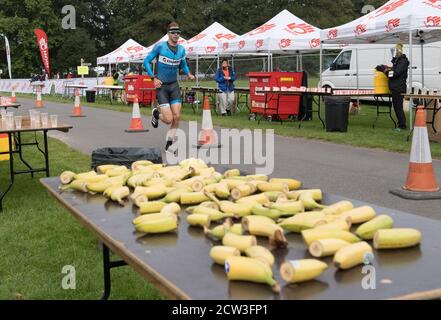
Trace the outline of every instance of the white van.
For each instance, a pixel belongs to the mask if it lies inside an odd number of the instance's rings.
[[[343,49],[337,57],[331,64],[328,69],[323,72],[322,77],[322,86],[340,89],[357,89],[357,55],[359,63],[358,65],[359,83],[359,89],[373,89],[374,85],[374,81],[375,67],[382,64],[392,66],[391,60],[393,58],[395,45],[389,45],[372,44],[368,45],[363,45],[349,46]],[[432,90],[434,89],[441,90],[441,41],[429,44],[423,46],[424,57],[424,88]],[[412,86],[417,90],[423,88],[421,62],[421,45],[413,45],[413,73]],[[405,53],[409,59],[409,47],[405,45],[404,48]]]

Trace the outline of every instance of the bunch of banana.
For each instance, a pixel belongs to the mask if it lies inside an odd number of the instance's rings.
[[[210,256],[214,262],[221,265],[225,265],[225,260],[230,257],[235,256],[240,256],[240,251],[237,249],[233,247],[223,246],[214,246],[210,251]]]
[[[211,220],[210,216],[205,214],[189,214],[186,219],[189,225],[193,226],[208,227],[210,226]]]
[[[304,240],[307,245],[310,246],[312,242],[322,239],[341,239],[351,243],[359,242],[361,240],[357,236],[347,231],[335,229],[327,229],[323,228],[321,229],[312,229],[304,230],[301,232]]]
[[[60,190],[63,191],[63,192],[71,189],[72,190],[84,192],[88,192],[87,185],[87,184],[85,181],[81,180],[74,180],[69,184],[67,184],[60,186]]]
[[[237,200],[241,198],[243,198],[252,194],[256,191],[256,187],[251,183],[247,183],[239,185],[231,190],[231,197],[234,199],[232,200]]]
[[[407,228],[398,228],[396,229],[386,229],[378,230],[375,234],[373,240],[373,244],[375,249],[390,249],[405,248],[418,245],[421,241],[422,236],[420,231],[415,229]]]
[[[273,277],[272,269],[268,264],[260,260],[247,257],[231,256],[225,259],[225,269],[227,277],[230,281],[232,280],[247,281],[266,284],[270,285],[274,292],[280,292],[280,287],[276,281]]]
[[[249,247],[257,245],[257,241],[255,236],[249,235],[239,235],[229,232],[227,232],[224,236],[222,240],[223,245],[237,248],[239,251],[243,252]]]
[[[96,167],[97,172],[100,174],[106,174],[106,173],[108,170],[113,169],[117,167],[118,167],[118,165],[114,165],[110,164],[108,165],[101,165]]]
[[[186,193],[182,193],[180,199],[180,203],[183,205],[188,205],[199,204],[205,201],[211,200],[202,192],[184,192]]]
[[[321,190],[319,189],[305,189],[303,190],[291,191],[287,193],[288,198],[291,200],[299,200],[300,195],[303,193],[312,193],[312,196],[315,201],[322,201],[323,199],[323,194]]]
[[[117,166],[117,167],[110,169],[106,171],[106,175],[109,177],[111,177],[123,175],[129,172],[129,170],[127,167],[123,166]]]
[[[350,243],[346,241],[339,239],[333,239],[329,238],[327,239],[323,239],[317,240],[312,242],[308,249],[311,255],[317,258],[319,258],[334,255],[337,251],[343,247],[350,245]]]
[[[394,222],[392,218],[390,216],[386,215],[380,215],[369,221],[361,225],[356,229],[355,233],[361,238],[365,240],[369,240],[373,239],[374,235],[377,230],[384,229],[391,229],[393,226]]]
[[[274,265],[275,259],[273,255],[269,250],[264,247],[260,246],[254,246],[247,248],[245,251],[245,255],[251,258],[258,259],[266,263],[271,267]]]
[[[373,252],[372,248],[368,243],[363,241],[363,242],[354,243],[343,247],[336,252],[334,258],[334,263],[337,268],[342,269],[349,269],[358,265],[365,263],[370,263],[373,256]]]
[[[146,202],[140,203],[140,207],[139,205],[140,210],[139,211],[141,215],[145,214],[156,213],[161,211],[167,204],[167,203],[160,201],[150,201]]]
[[[328,268],[327,264],[319,260],[313,259],[305,259],[301,260],[293,260],[285,262],[281,265],[280,270],[281,277],[288,283],[298,283],[313,280],[319,276]]]
[[[350,217],[353,224],[357,224],[364,223],[371,220],[376,217],[376,213],[375,211],[372,207],[368,206],[364,206],[356,208],[355,208],[351,210],[343,212],[340,217]]]
[[[151,234],[164,233],[170,232],[176,230],[178,227],[178,219],[176,215],[172,214],[159,214],[153,219],[141,221],[141,222],[135,225],[135,229],[139,232]]]
[[[265,222],[246,219],[242,219],[242,230],[251,234],[251,235],[258,236],[268,237],[271,245],[278,247],[286,247],[288,243],[284,235],[283,229],[279,226],[277,224]]]
[[[110,194],[110,199],[118,203],[123,206],[124,204],[123,198],[124,199],[130,195],[130,191],[128,187],[124,186],[122,187],[118,187],[112,190]]]
[[[343,213],[353,209],[355,207],[354,206],[351,202],[347,201],[341,201],[327,207],[322,210],[322,214],[323,213],[327,215],[339,215]]]
[[[271,183],[279,183],[286,184],[288,187],[290,191],[300,189],[300,188],[302,184],[300,181],[293,179],[275,178],[273,178],[268,181]]]
[[[278,201],[280,202],[264,204],[264,207],[275,209],[276,209],[282,212],[282,216],[291,216],[299,213],[304,212],[304,206],[302,201],[286,201],[282,202]]]
[[[299,194],[298,199],[298,200],[302,202],[305,209],[306,210],[310,210],[327,208],[324,206],[315,201],[313,192],[303,192]]]
[[[61,173],[60,178],[61,183],[65,185],[71,183],[75,178],[76,174],[74,172],[70,171],[65,171]]]
[[[279,219],[282,215],[283,217],[283,212],[277,209],[267,208],[260,204],[255,204],[252,208],[252,214],[256,215],[265,216],[275,220]]]

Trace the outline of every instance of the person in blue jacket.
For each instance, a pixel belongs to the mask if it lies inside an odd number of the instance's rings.
[[[215,75],[215,80],[218,85],[218,89],[221,91],[220,96],[220,104],[221,112],[222,116],[227,116],[225,115],[231,116],[231,109],[234,103],[235,99],[234,88],[235,88],[234,83],[237,78],[236,72],[233,68],[229,66],[229,63],[227,59],[223,59],[222,62],[221,68],[218,69]]]
[[[146,58],[144,62],[144,66],[149,76],[151,77],[156,89],[156,95],[159,107],[152,108],[152,127],[157,128],[160,120],[165,124],[170,125],[170,129],[167,135],[167,140],[165,150],[168,151],[169,147],[173,144],[176,133],[176,130],[179,126],[180,113],[182,104],[179,84],[177,79],[178,73],[180,69],[187,75],[190,80],[194,80],[195,77],[190,72],[186,59],[186,55],[184,47],[178,44],[181,31],[179,25],[175,22],[168,24],[168,40],[157,44]],[[155,60],[157,61],[157,73],[155,76],[150,64]]]

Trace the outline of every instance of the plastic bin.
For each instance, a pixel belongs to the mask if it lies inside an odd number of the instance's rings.
[[[86,101],[90,103],[94,103],[95,102],[95,98],[96,92],[95,90],[86,90]]]
[[[351,101],[351,97],[324,97],[325,102],[326,128],[326,132],[347,132],[349,113],[349,106]]]
[[[92,162],[91,167],[95,170],[97,166],[107,164],[123,165],[130,169],[133,162],[141,160],[148,160],[154,163],[162,163],[162,159],[161,150],[157,148],[146,148],[114,147],[109,147],[105,148],[102,148],[92,151]]]

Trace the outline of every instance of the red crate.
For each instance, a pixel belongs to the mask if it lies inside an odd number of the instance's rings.
[[[128,75],[124,77],[125,83],[125,89],[127,97],[127,101],[130,103],[133,103],[135,94],[138,98],[139,103],[147,105],[152,103],[156,98],[156,93],[154,89],[153,81],[151,80],[149,76],[139,75]],[[153,89],[147,91],[139,90],[141,89]]]
[[[251,105],[250,110],[251,113],[271,115],[276,115],[282,119],[286,119],[290,116],[295,116],[299,114],[300,96],[286,96],[275,94],[267,94],[267,108],[265,111],[265,94],[263,93],[256,94],[256,87],[264,88],[265,87],[300,87],[303,79],[303,72],[252,72],[247,74],[249,78],[250,92],[250,101]],[[277,101],[279,98],[279,105],[277,109]]]

